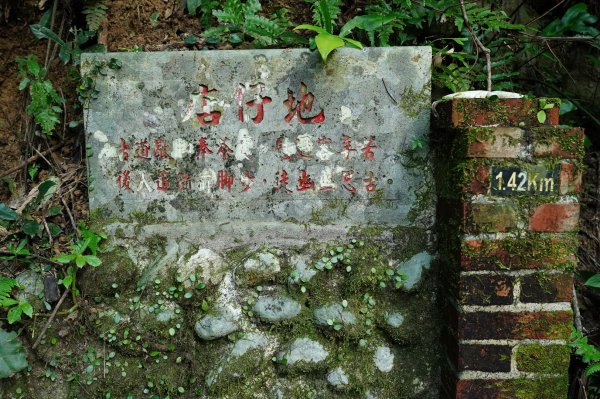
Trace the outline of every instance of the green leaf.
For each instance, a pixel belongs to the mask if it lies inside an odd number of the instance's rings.
[[[585,283],[585,285],[596,288],[600,288],[600,274],[595,274],[595,275],[589,278]]]
[[[51,30],[44,26],[37,24],[33,24],[35,25],[30,25],[30,28],[35,37],[39,39],[43,39],[45,38],[56,42],[59,46],[64,47],[65,43],[58,35]]]
[[[310,30],[314,31],[320,34],[329,34],[326,30],[317,26],[308,24],[302,24],[294,28],[294,30],[302,30],[300,29]]]
[[[8,312],[7,317],[9,324],[13,324],[21,320],[21,316],[23,311],[19,306],[16,306],[11,308]]]
[[[18,214],[3,203],[0,203],[0,219],[11,221],[17,220],[16,219]]]
[[[351,39],[347,38],[343,38],[343,39],[346,43],[350,45],[350,47],[354,47],[359,49],[363,49],[363,47],[362,43],[356,40]]]
[[[65,264],[69,263],[75,259],[76,255],[72,254],[62,254],[52,260],[54,260],[54,261]]]
[[[71,286],[73,280],[73,276],[72,275],[68,275],[63,279],[62,280],[62,284],[63,284],[65,288],[67,288]]]
[[[317,4],[317,7],[319,12],[321,16],[321,20],[323,27],[328,33],[333,34],[333,27],[331,22],[331,18],[328,1],[326,0],[319,0]]]
[[[320,33],[315,37],[315,41],[318,50],[321,55],[324,62],[326,61],[330,53],[337,48],[343,47],[345,43],[343,39],[337,36],[326,33]]]
[[[26,302],[20,302],[18,306],[22,311],[25,314],[30,317],[32,317],[33,313],[33,309],[32,305],[28,302],[24,301]]]
[[[545,123],[545,122],[547,118],[546,112],[544,110],[540,110],[537,114],[537,116],[538,122],[542,124]]]
[[[22,79],[18,86],[19,90],[24,90],[26,88],[30,81],[30,79],[25,77],[25,78]]]
[[[9,333],[0,328],[0,378],[7,378],[11,376],[15,373],[27,367],[28,365],[25,354],[25,351],[15,332],[11,332]]]
[[[31,220],[30,220],[23,223],[22,228],[23,233],[24,233],[32,237],[39,233],[40,227],[40,224],[35,221]]]
[[[85,256],[79,254],[75,256],[75,262],[78,268],[82,268],[86,263],[86,259]]]
[[[100,259],[96,256],[92,255],[85,255],[84,258],[86,263],[93,267],[97,267],[98,266],[102,263]]]

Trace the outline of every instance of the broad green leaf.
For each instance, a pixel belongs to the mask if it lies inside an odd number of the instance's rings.
[[[344,41],[352,47],[358,48],[359,49],[363,49],[363,45],[359,41],[347,38],[343,38]]]
[[[55,33],[51,30],[44,26],[37,24],[33,24],[35,25],[30,25],[30,29],[36,38],[41,39],[45,38],[54,41],[62,47],[65,46],[65,42]]]
[[[69,274],[63,280],[62,278],[62,283],[67,289],[71,285],[73,280],[73,276]]]
[[[19,303],[19,302],[12,298],[1,298],[0,296],[0,307],[7,308],[12,306]]]
[[[585,285],[596,288],[600,288],[600,274],[595,274],[595,275],[589,278],[585,283]]]
[[[63,264],[69,263],[75,259],[76,255],[70,254],[62,254],[52,259],[60,263],[65,263]]]
[[[328,56],[331,52],[337,48],[344,46],[344,40],[338,36],[332,35],[328,33],[319,33],[315,38],[317,48],[321,55],[324,61],[326,61]]]
[[[40,230],[40,226],[36,221],[30,220],[23,223],[22,230],[24,233],[32,237],[36,235],[39,231]]]
[[[310,30],[314,31],[320,34],[329,34],[326,30],[317,26],[308,24],[302,24],[294,28],[294,30],[302,30],[300,29]]]
[[[97,267],[98,266],[102,263],[100,259],[96,256],[92,255],[85,255],[84,257],[86,263],[93,267]]]
[[[0,203],[0,219],[11,221],[15,221],[17,217],[17,213],[3,203]]]
[[[13,324],[21,320],[21,316],[23,311],[19,306],[16,306],[11,308],[8,312],[7,317],[9,324]]]
[[[322,18],[322,23],[324,28],[328,33],[333,34],[333,27],[331,22],[331,18],[328,1],[326,0],[319,0],[317,6]]]
[[[78,268],[82,268],[86,263],[86,261],[85,256],[81,255],[76,255],[75,260],[75,262]]]
[[[33,313],[33,309],[32,305],[28,302],[20,302],[18,306],[19,306],[23,313],[30,317],[32,317]]]
[[[19,371],[27,367],[27,362],[24,349],[21,343],[18,339],[15,332],[11,332],[9,333],[0,328],[0,378],[7,378]]]
[[[537,114],[537,116],[538,122],[542,124],[545,123],[545,122],[547,118],[546,112],[544,110],[540,110]]]
[[[26,88],[30,81],[30,79],[28,78],[23,78],[19,84],[18,88],[20,89],[18,90],[22,90]]]

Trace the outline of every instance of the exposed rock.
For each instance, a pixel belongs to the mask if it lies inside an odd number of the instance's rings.
[[[383,372],[389,372],[393,369],[394,363],[394,356],[389,347],[381,346],[376,349],[374,357],[374,361],[377,368],[378,369]]]
[[[410,291],[412,289],[420,282],[422,274],[424,269],[429,269],[432,260],[432,256],[427,252],[420,252],[407,261],[399,265],[399,267],[407,276],[407,280],[403,283],[403,288]]]
[[[201,279],[206,282],[217,284],[221,281],[225,273],[225,266],[222,257],[210,249],[206,248],[200,248],[198,252],[191,256],[189,259],[184,265],[179,267],[178,273],[186,285],[192,285],[188,277],[192,274],[201,272]]]
[[[245,354],[250,350],[259,348],[266,347],[268,343],[268,339],[265,335],[257,333],[251,332],[252,333],[247,333],[244,337],[237,340],[231,352],[231,357],[239,357]]]
[[[296,283],[307,282],[311,280],[317,272],[314,268],[307,265],[307,259],[304,257],[298,255],[294,255],[289,261],[296,267],[292,273],[292,277],[288,279],[290,283]]]
[[[208,315],[197,321],[195,325],[195,331],[201,339],[208,340],[212,340],[229,335],[239,329],[238,325],[231,315],[224,313],[226,314],[214,315]]]
[[[38,300],[43,296],[44,290],[43,280],[42,276],[33,270],[26,270],[19,274],[16,278],[17,281],[23,288],[17,291],[16,298],[21,301],[27,301],[33,303]]]
[[[287,360],[287,365],[293,365],[299,362],[310,363],[319,363],[325,360],[329,354],[319,342],[306,338],[297,338],[291,345],[288,351],[281,356]]]
[[[338,322],[342,324],[356,324],[356,318],[353,313],[344,309],[344,307],[340,304],[331,304],[333,305],[323,306],[315,309],[314,314],[315,323],[320,326],[328,326],[328,320],[333,320],[334,322]]]
[[[297,316],[301,311],[301,306],[298,302],[286,297],[260,297],[253,307],[254,313],[260,318],[267,321],[274,322],[291,319]]]
[[[404,317],[401,313],[395,312],[390,312],[392,313],[387,313],[385,317],[387,324],[392,327],[396,328],[400,327],[403,323],[404,321]]]
[[[237,279],[240,284],[248,286],[255,285],[265,281],[272,280],[281,270],[280,262],[277,256],[269,252],[262,252],[252,256],[243,263],[242,269],[237,271]]]
[[[327,377],[327,381],[334,387],[339,389],[343,388],[349,384],[349,379],[341,367],[338,367],[328,373]]]

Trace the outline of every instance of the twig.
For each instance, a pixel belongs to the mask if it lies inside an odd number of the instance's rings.
[[[18,171],[40,157],[40,153],[44,155],[63,146],[64,144],[65,143],[60,143],[42,152],[32,156],[25,160],[24,162],[17,166],[4,173],[0,176],[0,179],[12,174],[13,173]]]
[[[51,21],[50,26],[50,30],[54,30],[55,16],[57,11],[58,1],[59,0],[54,0],[52,11]],[[48,38],[44,67],[47,72],[48,65],[50,58],[50,51],[52,43],[53,42],[49,39]]]
[[[41,332],[31,348],[35,350],[41,341],[42,338],[47,330],[54,319],[58,310],[64,301],[70,290],[70,288],[67,288],[61,297],[59,301],[55,307],[50,317],[44,326]]]
[[[386,91],[388,95],[393,101],[396,106],[398,104],[396,100],[392,95],[388,89],[386,84],[383,78],[382,77],[382,82]]]
[[[583,330],[580,311],[579,308],[577,296],[575,288],[575,285],[572,286],[573,297],[572,302],[572,306],[574,314],[574,319],[576,330],[582,332]]]
[[[475,33],[472,28],[468,20],[467,12],[465,7],[464,0],[460,0],[460,7],[463,15],[464,25],[467,29],[471,35],[477,47],[483,51],[485,55],[486,60],[487,76],[487,91],[492,91],[492,78],[491,55],[491,50],[484,46],[484,45]]]
[[[61,200],[69,217],[70,221],[78,239],[80,238],[80,235],[76,224],[72,214],[64,198],[65,197],[61,197]]]

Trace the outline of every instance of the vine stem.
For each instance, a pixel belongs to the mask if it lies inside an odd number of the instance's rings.
[[[60,307],[67,296],[70,290],[71,289],[67,288],[61,297],[59,301],[55,307],[50,317],[44,326],[41,332],[38,336],[32,347],[34,351],[41,341],[42,338],[46,332],[50,325],[54,319]]]
[[[479,38],[475,33],[472,28],[469,22],[466,9],[465,7],[464,0],[459,0],[461,10],[465,26],[471,35],[477,47],[483,51],[485,55],[486,60],[487,78],[487,91],[492,91],[492,78],[491,55],[491,51],[483,44]]]

